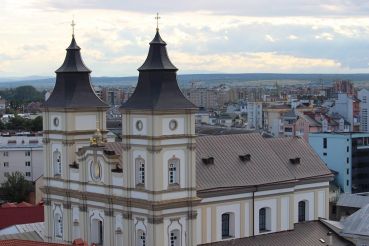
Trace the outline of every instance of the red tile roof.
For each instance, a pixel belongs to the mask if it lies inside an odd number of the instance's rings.
[[[0,246],[66,246],[66,244],[52,243],[42,242],[25,240],[13,239],[9,240],[4,240],[0,241]]]
[[[87,242],[82,240],[83,239],[75,239],[73,242],[73,244],[67,244],[53,243],[34,241],[25,240],[15,239],[12,239],[8,240],[0,240],[0,246],[69,246],[88,246]]]
[[[0,208],[0,229],[2,229],[6,227],[18,224],[23,224],[39,222],[43,222],[44,220],[44,207],[39,205],[29,207],[26,203],[21,203],[19,207],[14,204],[6,204]]]

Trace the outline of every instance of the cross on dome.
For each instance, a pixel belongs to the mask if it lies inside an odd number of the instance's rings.
[[[157,32],[159,29],[158,25],[159,27],[159,20],[161,17],[160,18],[159,14],[158,12],[155,18],[157,23],[157,29],[156,27]]]

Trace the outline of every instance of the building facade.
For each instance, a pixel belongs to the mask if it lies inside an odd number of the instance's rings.
[[[366,89],[360,89],[362,90],[358,91],[358,98],[360,101],[360,125],[361,123],[360,131],[367,132],[369,132],[368,123],[369,125],[369,117],[368,113],[369,107],[369,91]]]
[[[135,92],[121,107],[122,119],[122,143],[105,142],[105,115],[106,105],[97,100],[85,76],[90,73],[80,59],[79,49],[73,37],[71,46],[67,50],[66,64],[80,64],[76,67],[63,66],[57,72],[56,88],[65,82],[64,76],[71,76],[69,82],[78,84],[78,91],[67,91],[65,95],[52,94],[45,104],[44,116],[45,170],[45,209],[47,236],[48,241],[71,242],[78,237],[96,245],[177,246],[192,246],[294,229],[296,223],[328,216],[328,189],[332,174],[307,144],[301,138],[265,139],[259,134],[242,134],[195,137],[195,114],[197,107],[184,97],[178,86],[176,75],[177,69],[169,59],[165,43],[157,30],[144,63],[139,69],[138,83]],[[88,94],[90,101],[65,100],[79,93]],[[63,99],[64,105],[57,104],[53,97]]]
[[[319,155],[329,168],[337,172],[336,180],[343,193],[352,193],[369,192],[369,186],[368,182],[369,172],[369,133],[311,133],[309,136],[309,143],[316,152]]]
[[[6,175],[15,172],[20,172],[24,175],[26,179],[30,181],[34,181],[40,177],[43,173],[44,164],[43,153],[42,136],[11,136],[9,137],[0,137],[0,183],[6,182]]]

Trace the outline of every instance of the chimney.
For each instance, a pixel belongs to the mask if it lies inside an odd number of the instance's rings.
[[[328,243],[327,241],[328,244],[326,245],[331,246],[333,246],[333,234],[330,230],[327,234],[327,239]]]

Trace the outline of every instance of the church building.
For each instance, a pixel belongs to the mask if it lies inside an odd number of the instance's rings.
[[[122,120],[122,142],[105,142],[107,105],[96,96],[91,86],[90,71],[83,62],[79,48],[73,35],[64,63],[56,72],[56,83],[53,92],[44,105],[44,154],[45,162],[44,173],[45,183],[43,188],[45,209],[46,237],[48,241],[70,243],[78,237],[97,245],[116,246],[191,246],[289,230],[293,230],[296,223],[328,217],[329,181],[333,178],[332,174],[306,142],[299,138],[265,139],[258,133],[211,136],[197,136],[195,132],[195,118],[196,106],[185,98],[178,86],[177,79],[177,69],[169,59],[166,46],[157,29],[155,36],[151,42],[147,58],[139,69],[138,83],[132,96],[121,106]]]

